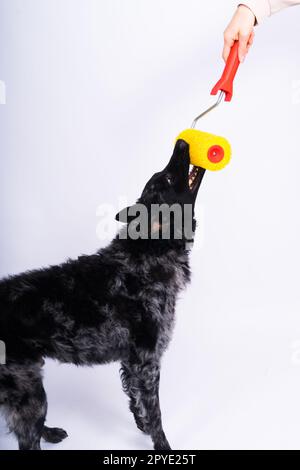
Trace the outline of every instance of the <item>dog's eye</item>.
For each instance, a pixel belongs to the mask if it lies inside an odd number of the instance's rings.
[[[166,178],[167,183],[170,185],[172,184],[172,179],[170,175],[167,175]]]

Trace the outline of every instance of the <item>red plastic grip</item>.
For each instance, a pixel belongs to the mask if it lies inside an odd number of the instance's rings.
[[[213,88],[211,92],[212,95],[216,95],[220,91],[225,91],[225,101],[231,101],[233,93],[233,81],[235,77],[238,68],[240,64],[238,53],[239,42],[235,41],[234,45],[232,47],[222,74],[221,78]]]

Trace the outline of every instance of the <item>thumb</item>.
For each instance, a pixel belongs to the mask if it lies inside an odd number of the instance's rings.
[[[232,47],[234,43],[234,39],[225,36],[224,42],[224,46],[222,56],[224,61],[226,62],[228,58],[231,48]]]
[[[240,62],[243,62],[247,53],[247,48],[249,39],[249,35],[240,35],[239,38],[239,48],[238,53]]]

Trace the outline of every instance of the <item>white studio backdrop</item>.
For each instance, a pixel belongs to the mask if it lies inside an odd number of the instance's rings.
[[[191,124],[192,119],[215,101],[208,93],[222,72],[222,33],[236,6],[236,1],[162,0],[0,0],[0,73],[2,100],[0,107],[0,276],[64,261],[68,257],[92,253],[109,242],[97,236],[97,209],[104,203],[118,207],[120,197],[134,203],[149,177],[164,166],[170,156],[176,135]],[[300,448],[300,293],[299,282],[300,248],[299,174],[300,58],[300,6],[275,15],[256,30],[255,45],[237,74],[233,101],[222,105],[201,122],[202,129],[228,137],[233,147],[232,163],[222,172],[206,174],[197,201],[198,221],[197,245],[191,256],[193,281],[178,302],[176,333],[163,361],[161,392],[162,409],[166,433],[174,449],[195,449]],[[128,410],[127,399],[121,390],[117,364],[86,369],[46,361],[45,384],[49,402],[48,425],[65,427],[70,437],[57,446],[42,445],[49,449],[151,449],[151,440],[138,431]],[[0,449],[16,449],[17,443],[0,421]]]

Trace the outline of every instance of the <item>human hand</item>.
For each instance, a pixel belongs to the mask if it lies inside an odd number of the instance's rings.
[[[224,33],[224,46],[222,55],[225,62],[226,62],[230,52],[231,48],[236,40],[240,41],[239,42],[239,49],[238,53],[240,62],[244,61],[245,57],[253,43],[254,35],[254,27],[256,19],[254,14],[251,9],[244,5],[240,5],[237,9],[233,17],[227,27]]]

